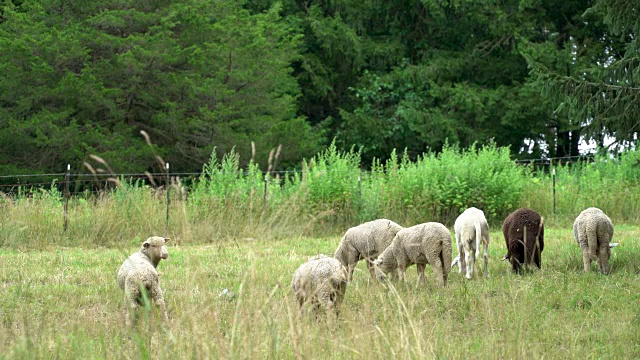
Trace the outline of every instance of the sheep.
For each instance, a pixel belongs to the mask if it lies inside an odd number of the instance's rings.
[[[311,258],[306,262],[299,266],[294,273],[291,288],[302,311],[305,304],[310,304],[314,313],[316,316],[321,308],[328,312],[333,311],[337,317],[346,291],[347,281],[347,270],[337,259],[324,255],[318,255]]]
[[[451,265],[452,268],[457,262],[459,269],[459,273],[466,272],[466,278],[471,279],[473,275],[475,259],[479,256],[481,244],[484,246],[484,275],[489,276],[488,265],[488,247],[490,240],[488,224],[483,211],[474,207],[465,210],[455,221],[454,228],[456,243],[459,255],[455,258]]]
[[[512,267],[512,271],[517,273],[521,271],[521,265],[530,266],[532,260],[539,269],[541,268],[541,253],[544,248],[544,219],[538,213],[531,209],[525,208],[520,208],[508,215],[505,219],[502,227],[507,249],[507,253],[502,260],[509,260]]]
[[[448,229],[442,224],[434,222],[428,222],[400,230],[393,240],[391,245],[384,250],[374,262],[374,266],[379,270],[378,275],[381,280],[385,279],[387,274],[397,269],[401,280],[406,281],[405,271],[408,266],[416,263],[419,277],[418,285],[425,283],[424,272],[426,264],[431,264],[437,283],[444,287],[447,281],[452,256],[451,235]]]
[[[398,231],[404,228],[391,220],[383,219],[376,219],[348,229],[344,235],[333,256],[340,261],[348,270],[348,280],[352,281],[354,270],[359,260],[366,259],[367,265],[372,278],[376,278],[375,272],[373,266],[373,260],[390,245]]]
[[[585,272],[589,272],[591,267],[592,260],[596,261],[599,267],[601,273],[607,275],[609,272],[609,259],[611,252],[609,244],[613,236],[614,228],[611,220],[603,211],[594,207],[583,210],[577,217],[573,225],[573,233],[576,241],[582,249],[584,269]]]
[[[166,310],[162,291],[159,284],[159,276],[156,268],[161,259],[168,259],[168,252],[165,244],[171,239],[157,236],[153,236],[144,241],[139,251],[131,255],[124,261],[119,270],[117,277],[119,286],[124,292],[124,298],[127,305],[126,322],[127,326],[132,326],[131,312],[136,310],[138,306],[143,304],[143,291],[148,292],[155,303],[160,309],[164,321],[168,321],[168,316]]]

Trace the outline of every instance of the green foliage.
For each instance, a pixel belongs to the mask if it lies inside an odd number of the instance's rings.
[[[515,165],[509,156],[509,151],[505,148],[497,148],[494,143],[480,148],[474,145],[468,150],[460,150],[456,147],[446,146],[440,154],[429,153],[423,156],[415,162],[410,162],[406,154],[399,163],[395,154],[385,165],[386,178],[385,195],[386,203],[381,206],[388,210],[395,209],[395,216],[400,216],[404,212],[409,223],[418,223],[425,218],[434,219],[451,225],[456,217],[465,209],[472,206],[482,209],[490,220],[500,220],[517,207],[523,195],[523,189],[528,177],[526,169]]]
[[[215,150],[214,150],[208,163],[204,165],[202,174],[194,189],[193,194],[196,200],[204,196],[210,196],[222,198],[228,195],[241,196],[245,196],[253,191],[262,189],[263,177],[258,167],[255,163],[251,162],[246,172],[241,169],[239,165],[239,156],[233,148],[229,153],[225,154],[221,161],[218,161]]]
[[[541,85],[543,96],[557,104],[557,113],[572,118],[574,127],[584,129],[584,134],[587,138],[595,140],[603,148],[605,135],[616,139],[615,147],[624,147],[637,142],[638,125],[634,115],[640,107],[639,97],[640,91],[638,69],[639,64],[637,31],[638,27],[638,10],[627,2],[617,1],[597,1],[588,3],[589,8],[575,16],[579,31],[566,42],[564,58],[561,63],[566,67],[553,65],[533,53],[525,54],[534,76]]]
[[[556,207],[554,212],[553,206],[552,179],[551,174],[539,173],[526,187],[526,192],[532,195],[523,199],[525,205],[538,209],[544,209],[549,216],[553,216],[553,220],[560,224],[571,224],[577,215],[587,207],[597,207],[601,209],[611,217],[613,221],[633,223],[640,210],[640,195],[635,190],[640,184],[640,173],[639,169],[640,151],[628,151],[615,158],[609,157],[598,157],[595,162],[574,164],[556,167]]]
[[[353,211],[358,200],[358,179],[360,175],[360,153],[353,150],[346,152],[338,151],[334,141],[328,148],[304,164],[303,170],[304,176],[302,186],[306,192],[307,205],[311,208],[312,212],[319,212],[327,210],[333,210],[339,213]]]
[[[261,14],[251,14],[236,4],[206,1],[155,2],[143,3],[124,1],[105,8],[102,3],[90,1],[76,7],[43,0],[19,7],[5,6],[0,27],[0,71],[13,76],[0,79],[0,142],[6,145],[0,153],[0,162],[35,171],[47,171],[71,162],[76,169],[91,154],[99,155],[120,171],[132,171],[153,166],[155,160],[149,154],[139,132],[145,130],[157,146],[157,153],[179,170],[192,170],[205,162],[215,145],[223,154],[235,146],[244,155],[249,154],[251,140],[258,144],[257,157],[265,160],[269,150],[279,144],[284,133],[298,133],[300,137],[283,138],[287,152],[284,158],[287,166],[317,152],[321,136],[297,115],[296,104],[300,91],[293,74],[292,63],[298,59],[302,39],[293,26],[280,16],[281,7],[276,4]]]

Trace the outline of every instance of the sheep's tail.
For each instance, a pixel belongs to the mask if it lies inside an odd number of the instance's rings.
[[[481,231],[482,229],[481,225],[480,220],[476,219],[476,221],[474,222],[476,242],[475,257],[477,259],[480,253],[480,251],[482,240],[482,235]]]
[[[541,253],[540,240],[540,235],[542,231],[544,224],[544,217],[540,215],[540,221],[538,229],[536,235],[535,239],[534,250],[539,257],[540,251]],[[525,248],[525,252],[527,251]]]
[[[589,250],[589,254],[591,259],[597,261],[598,259],[597,254],[598,242],[597,235],[597,231],[598,223],[593,221],[586,221],[586,230],[587,242]]]
[[[542,216],[541,215],[540,220],[539,226],[536,236],[537,239],[539,237],[541,232],[544,225],[544,217]]]
[[[440,255],[440,260],[442,264],[443,272],[443,278],[445,286],[446,286],[447,279],[452,267],[453,267],[454,263],[452,263],[452,247],[451,235],[449,233],[448,242],[446,238],[441,238]],[[446,265],[451,263],[451,268]]]

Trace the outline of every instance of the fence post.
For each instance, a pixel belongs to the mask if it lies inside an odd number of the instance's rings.
[[[169,224],[170,204],[170,175],[169,173],[170,169],[170,165],[167,161],[166,166],[166,184],[165,182],[167,197],[166,217],[165,228],[165,235],[169,234],[168,233]]]
[[[552,169],[552,178],[553,196],[553,212],[555,215],[556,211],[556,171],[554,166]]]
[[[358,210],[357,219],[359,220],[361,219],[362,205],[362,195],[361,176],[361,170],[358,176]]]
[[[68,226],[68,211],[69,189],[70,167],[70,163],[67,166],[67,171],[65,174],[65,178],[64,203],[64,214],[63,231],[66,233]]]

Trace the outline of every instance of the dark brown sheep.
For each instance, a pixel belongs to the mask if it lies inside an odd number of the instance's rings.
[[[506,217],[503,223],[503,233],[507,248],[507,253],[503,259],[510,261],[514,272],[521,272],[521,267],[526,261],[526,266],[530,266],[532,262],[539,268],[541,268],[541,254],[544,248],[544,228],[543,219],[536,211],[526,208],[521,208],[516,210]]]

